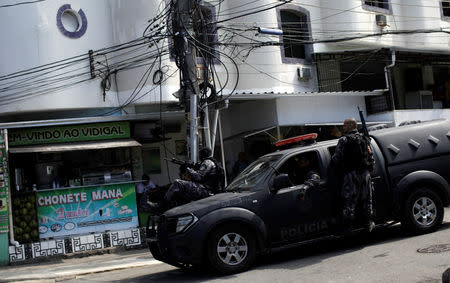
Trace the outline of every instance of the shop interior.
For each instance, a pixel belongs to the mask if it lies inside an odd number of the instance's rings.
[[[54,152],[15,153],[10,155],[10,162],[12,187],[15,191],[20,192],[72,187],[124,182],[132,181],[132,170],[130,148],[110,148],[103,149],[76,151]]]
[[[9,157],[11,172],[11,184],[13,204],[13,212],[14,234],[15,239],[21,243],[26,243],[39,241],[36,200],[35,192],[40,190],[59,189],[74,187],[116,183],[132,181],[131,149],[127,147],[114,148],[56,152],[11,153]]]

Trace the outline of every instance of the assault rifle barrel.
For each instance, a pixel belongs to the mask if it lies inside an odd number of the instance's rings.
[[[362,109],[361,111],[358,105],[358,110],[360,118],[362,125],[363,135],[368,138],[369,138],[369,134],[366,123],[364,116],[362,112]]]

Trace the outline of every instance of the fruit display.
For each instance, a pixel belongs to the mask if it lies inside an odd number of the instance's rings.
[[[13,214],[14,232],[14,236],[15,240],[22,244],[23,243],[29,243],[39,241],[38,225],[37,218],[36,201],[34,193],[24,193],[22,194],[15,194],[13,197],[13,204],[12,208]]]

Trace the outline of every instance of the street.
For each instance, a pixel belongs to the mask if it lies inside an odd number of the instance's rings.
[[[327,241],[270,255],[261,256],[255,266],[250,271],[228,276],[220,276],[212,273],[208,270],[182,270],[163,263],[141,268],[134,268],[110,272],[91,274],[62,282],[180,282],[284,282],[441,282],[442,274],[450,265],[450,208],[446,208],[444,222],[440,229],[434,233],[412,237],[405,234],[399,225],[378,229],[369,234],[361,234],[343,239]]]

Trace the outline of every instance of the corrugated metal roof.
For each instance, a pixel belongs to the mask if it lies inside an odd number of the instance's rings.
[[[383,94],[387,90],[381,89],[380,90],[364,91],[358,91],[336,92],[298,92],[294,93],[282,92],[241,92],[235,93],[228,98],[230,100],[243,100],[272,99],[286,97],[299,97],[297,98],[306,97],[329,96],[375,96]]]
[[[84,124],[95,123],[109,122],[122,121],[136,121],[141,120],[152,121],[157,122],[160,118],[160,112],[156,113],[133,114],[118,116],[91,117],[60,119],[44,120],[30,121],[10,122],[4,123],[0,123],[0,129],[20,128],[62,125]],[[184,113],[183,111],[174,111],[170,112],[163,112],[162,115],[163,118],[174,117],[183,117]]]
[[[416,54],[420,56],[424,54],[450,56],[450,52],[447,50],[441,49],[443,50],[438,50],[430,48],[428,49],[422,47],[420,48],[401,47],[397,46],[391,46],[393,47],[373,48],[356,48],[344,50],[328,50],[321,52],[314,52],[313,55],[337,55],[342,54],[361,53],[367,53],[376,51],[380,51],[384,52],[388,55],[390,55],[391,51],[407,53]]]

